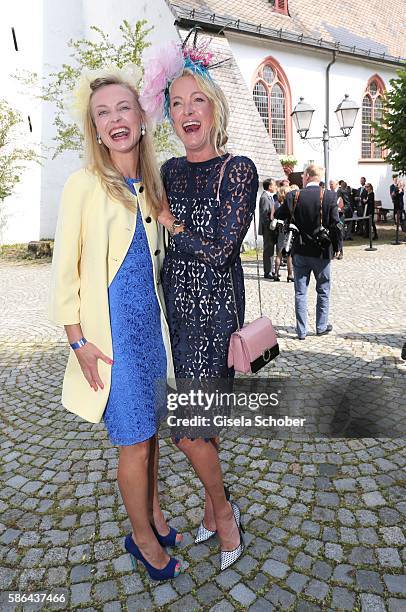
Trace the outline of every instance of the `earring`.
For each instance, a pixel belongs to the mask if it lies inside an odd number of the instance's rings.
[[[141,136],[144,136],[146,134],[146,130],[145,125],[142,124],[141,127]]]
[[[102,140],[99,133],[98,135],[97,133],[96,139],[99,145],[101,145],[102,144]]]

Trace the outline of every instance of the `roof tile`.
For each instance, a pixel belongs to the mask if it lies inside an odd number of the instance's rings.
[[[406,57],[406,38],[405,34],[406,18],[406,0],[393,0],[384,3],[380,0],[319,0],[316,4],[307,0],[289,0],[289,15],[283,15],[274,11],[268,0],[176,0],[168,3],[176,13],[177,6],[183,9],[196,9],[227,18],[234,21],[238,19],[254,24],[277,29],[281,28],[289,32],[301,34],[334,43],[338,42],[363,49],[384,53],[397,57]]]

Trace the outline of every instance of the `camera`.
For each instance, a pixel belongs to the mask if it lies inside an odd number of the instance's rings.
[[[276,218],[274,218],[270,224],[270,229],[275,231],[276,230],[282,230],[282,229],[284,225],[284,221]]]
[[[319,226],[319,227],[315,229],[312,236],[315,243],[322,249],[329,247],[331,243],[331,239],[329,230],[323,226]]]
[[[293,245],[296,238],[299,234],[299,230],[295,224],[291,223],[290,223],[288,227],[287,233],[285,239],[282,251],[282,253],[286,255],[290,255],[292,248]]]

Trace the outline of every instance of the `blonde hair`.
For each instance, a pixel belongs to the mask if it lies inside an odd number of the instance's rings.
[[[125,207],[134,212],[136,208],[134,197],[117,168],[113,164],[108,147],[104,143],[98,144],[95,124],[91,110],[91,102],[93,94],[103,87],[110,85],[120,85],[128,89],[133,95],[143,124],[147,125],[146,117],[139,103],[137,90],[129,83],[114,74],[96,79],[89,84],[92,92],[89,98],[84,124],[84,131],[87,167],[97,175],[106,191],[112,199],[122,203]],[[163,193],[163,187],[156,159],[151,130],[147,126],[146,134],[141,137],[139,144],[139,168],[145,188],[146,196],[152,215],[156,218],[161,210]]]
[[[228,136],[227,131],[229,119],[229,108],[227,100],[221,88],[210,78],[205,78],[189,69],[185,68],[179,78],[185,76],[192,76],[195,80],[200,89],[207,97],[213,106],[213,125],[210,132],[210,142],[214,148],[218,155],[222,149],[228,141]],[[173,84],[178,79],[174,79],[169,88],[169,95]]]
[[[290,186],[281,186],[277,191],[277,197],[279,202],[282,203],[283,203],[287,195],[291,190],[292,192],[292,187]]]

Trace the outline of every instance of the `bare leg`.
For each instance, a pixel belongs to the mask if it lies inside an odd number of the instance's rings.
[[[214,510],[210,495],[207,489],[205,489],[205,505],[203,523],[205,527],[211,531],[217,531],[216,524],[214,513]],[[219,437],[214,438],[210,438],[210,442],[214,447],[218,454],[219,450]]]
[[[287,259],[287,271],[288,277],[293,278],[293,268],[292,257],[290,254]]]
[[[233,550],[238,547],[240,540],[238,529],[235,522],[231,506],[226,499],[224,491],[223,479],[219,459],[218,452],[214,444],[206,442],[202,439],[197,439],[193,441],[183,437],[176,445],[185,453],[192,464],[194,469],[204,486],[212,503],[215,521],[222,551]]]
[[[118,471],[118,483],[124,504],[133,529],[133,538],[148,562],[158,569],[164,568],[169,561],[169,557],[159,544],[151,528],[149,517],[149,490],[148,465],[151,455],[150,440],[133,445],[120,447]]]
[[[277,253],[276,257],[275,258],[275,275],[276,277],[279,276],[279,273],[281,261],[281,253]]]
[[[155,527],[160,535],[164,536],[169,534],[169,527],[164,516],[160,505],[158,489],[158,477],[159,455],[159,443],[158,435],[151,439],[151,448],[152,460],[149,465],[152,466],[150,478],[152,493],[152,513],[150,510],[150,521]],[[183,539],[182,535],[178,533],[176,537],[176,541],[179,542]]]

